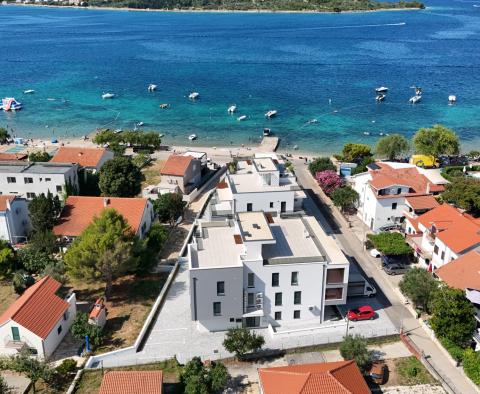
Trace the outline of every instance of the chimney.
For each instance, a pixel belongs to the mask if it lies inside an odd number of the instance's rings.
[[[107,207],[108,206],[110,202],[109,198],[105,198],[104,197],[103,202],[104,207]]]
[[[426,194],[430,194],[430,182],[427,182]]]

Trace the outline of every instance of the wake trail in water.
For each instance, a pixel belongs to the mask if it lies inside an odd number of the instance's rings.
[[[406,24],[406,22],[401,22],[397,23],[393,23],[375,24],[350,25],[337,26],[333,26],[311,27],[295,29],[291,29],[294,30],[314,30],[335,29],[345,29],[358,28],[379,27],[401,26],[407,25]]]

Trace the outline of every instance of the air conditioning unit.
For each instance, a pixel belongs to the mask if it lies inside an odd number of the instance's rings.
[[[311,305],[307,307],[309,308],[308,309],[311,311],[313,311],[315,308],[315,306]]]

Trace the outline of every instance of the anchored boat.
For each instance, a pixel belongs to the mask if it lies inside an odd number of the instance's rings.
[[[194,92],[190,93],[188,97],[190,98],[188,99],[194,100],[198,98],[199,97],[199,93],[197,92]]]
[[[227,110],[227,111],[229,114],[233,114],[236,110],[237,109],[236,105],[234,105],[230,106]]]
[[[150,84],[147,89],[148,89],[149,92],[152,92],[156,90],[157,89],[157,85],[153,84]]]
[[[277,115],[277,111],[275,110],[269,110],[265,115],[265,117],[270,118],[275,117]]]
[[[103,94],[102,95],[102,99],[110,99],[115,97],[115,94],[111,93],[105,93]]]

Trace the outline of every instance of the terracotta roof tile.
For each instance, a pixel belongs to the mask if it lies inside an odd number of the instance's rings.
[[[7,202],[11,202],[10,203],[15,199],[15,196],[13,195],[0,195],[0,211],[3,212],[7,210]]]
[[[480,253],[476,251],[472,251],[441,267],[435,271],[435,274],[443,281],[452,287],[464,290],[468,288],[478,290],[480,291]]]
[[[28,156],[27,154],[19,153],[7,153],[3,152],[5,153],[0,153],[0,161],[10,161],[21,160],[25,160],[29,157]]]
[[[179,176],[183,177],[190,163],[194,158],[190,156],[170,155],[161,171],[160,170],[161,175]]]
[[[84,167],[97,167],[102,158],[106,151],[106,149],[102,148],[95,148],[73,147],[60,147],[53,157],[50,161],[58,163],[76,163]]]
[[[99,392],[99,394],[162,394],[163,375],[162,371],[109,371],[104,375]]]
[[[96,197],[78,196],[69,196],[67,199],[59,220],[53,230],[54,233],[59,236],[79,236],[88,225],[93,221],[94,217],[100,216],[102,211],[107,208],[113,208],[125,218],[133,231],[138,232],[141,222],[148,200],[143,198]]]
[[[12,320],[42,338],[45,339],[52,330],[68,308],[69,304],[64,300],[55,294],[62,285],[48,275],[30,287],[13,303],[9,307],[0,317],[0,325],[10,320]]]
[[[415,210],[432,209],[440,205],[436,199],[433,196],[429,195],[426,195],[422,196],[410,196],[406,198],[407,203]]]
[[[325,394],[369,394],[370,391],[366,383],[354,361],[341,361],[336,362],[312,364],[294,365],[259,369],[259,375],[264,394],[316,394],[320,393]]]

